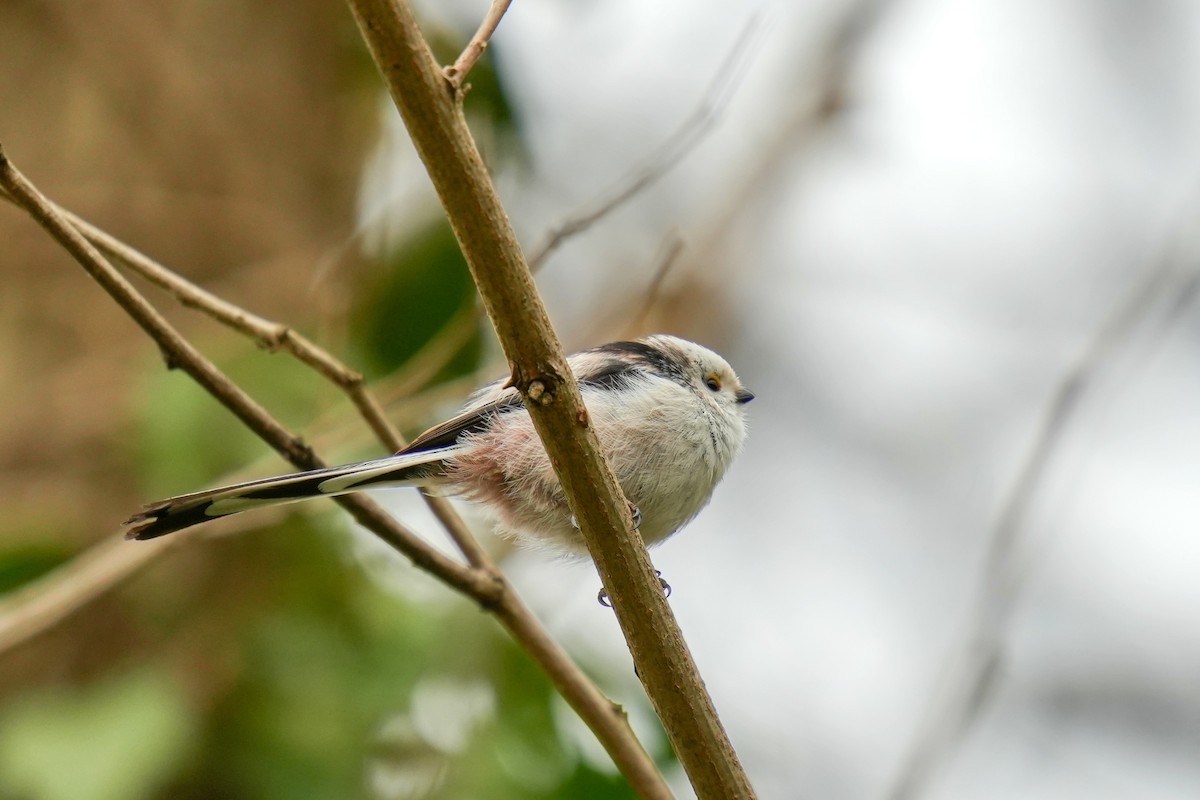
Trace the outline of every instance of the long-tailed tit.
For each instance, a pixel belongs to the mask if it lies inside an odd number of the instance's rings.
[[[601,443],[625,495],[633,507],[645,543],[658,543],[677,531],[703,508],[742,445],[746,431],[743,405],[753,399],[724,358],[695,343],[667,335],[656,335],[637,340],[611,343],[574,354],[568,360]],[[385,486],[426,486],[478,501],[495,516],[503,530],[524,539],[573,552],[587,552],[563,492],[518,391],[501,380],[477,391],[458,415],[428,430],[400,452],[382,459],[264,479],[172,498],[148,505],[126,522],[128,539],[150,539],[210,520],[261,507]]]

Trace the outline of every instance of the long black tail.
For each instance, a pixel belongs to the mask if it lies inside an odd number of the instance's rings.
[[[425,485],[442,472],[442,461],[459,448],[451,447],[428,451],[397,455],[370,461],[264,479],[178,496],[147,505],[124,523],[127,527],[126,538],[141,540],[151,539],[214,519],[258,508],[300,501],[314,497],[338,495],[374,487]]]

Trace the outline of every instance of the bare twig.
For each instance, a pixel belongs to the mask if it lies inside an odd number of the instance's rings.
[[[183,370],[238,417],[248,427],[299,469],[316,469],[325,465],[301,438],[286,429],[260,405],[231,381],[209,360],[175,330],[161,315],[15,167],[0,149],[0,186],[68,251],[158,345],[169,366]],[[471,594],[485,604],[491,604],[498,592],[493,577],[454,562],[431,547],[414,533],[388,517],[370,499],[348,494],[337,501],[359,519],[382,520],[375,532],[419,564],[447,583]]]
[[[528,259],[530,268],[536,272],[544,265],[549,256],[568,239],[583,232],[660,179],[701,143],[714,127],[744,76],[749,63],[750,46],[761,27],[760,17],[753,16],[742,31],[705,92],[699,105],[688,118],[684,120],[673,134],[619,185],[592,205],[560,223]]]
[[[499,620],[553,681],[560,692],[597,736],[624,774],[648,797],[669,798],[670,793],[654,765],[630,729],[623,715],[589,680],[565,652],[548,635],[498,571],[464,566],[441,554],[363,495],[345,495],[335,500],[362,525],[409,558],[416,565],[476,601]],[[66,249],[160,347],[169,365],[184,370],[258,435],[300,469],[315,469],[324,465],[301,439],[285,429],[178,333],[54,206],[12,165],[0,147],[0,187]]]
[[[347,367],[330,354],[290,327],[261,317],[223,299],[191,282],[138,250],[71,212],[56,205],[55,209],[101,251],[174,296],[182,305],[199,311],[219,322],[254,339],[259,346],[270,352],[286,351],[343,390],[380,440],[393,451],[403,447],[403,439],[366,389],[363,374]]]
[[[936,772],[952,755],[965,732],[972,726],[994,692],[1003,653],[1003,637],[1028,569],[1020,554],[1030,508],[1076,412],[1106,366],[1161,297],[1170,294],[1173,299],[1163,318],[1172,320],[1180,307],[1193,296],[1199,283],[1196,262],[1200,249],[1191,241],[1181,248],[1180,234],[1097,331],[1081,355],[1062,376],[1042,416],[1037,433],[991,531],[984,568],[965,636],[947,661],[946,678],[886,797],[890,800],[913,800],[920,797]]]
[[[633,336],[645,334],[645,322],[659,297],[663,283],[667,275],[676,262],[684,246],[684,241],[678,232],[672,231],[661,245],[655,260],[656,265],[654,269],[641,306],[626,326]]]
[[[642,683],[699,798],[745,799],[754,795],[661,590],[644,546],[633,529],[628,505],[605,459],[563,352],[506,215],[455,99],[446,90],[446,83],[407,3],[400,0],[348,0],[351,10],[441,200],[512,368],[512,384],[520,391],[609,594]]]
[[[486,15],[473,37],[452,66],[446,67],[443,71],[446,78],[456,89],[461,89],[463,82],[474,65],[482,56],[491,38],[512,1],[513,0],[493,0]]]
[[[198,310],[223,324],[252,338],[262,347],[271,352],[287,352],[341,389],[384,446],[394,453],[404,447],[405,440],[369,390],[361,372],[351,369],[331,354],[288,326],[263,318],[225,300],[191,282],[143,253],[69,211],[55,205],[55,209],[100,250],[156,285],[168,291],[184,306]],[[469,564],[478,568],[495,569],[481,547],[447,499],[423,493],[425,501]]]

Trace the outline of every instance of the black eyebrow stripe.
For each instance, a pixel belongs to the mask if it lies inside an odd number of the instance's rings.
[[[636,363],[629,361],[614,358],[606,363],[598,370],[579,380],[580,385],[593,386],[609,389],[623,388],[628,386],[631,380],[643,373]]]
[[[639,362],[647,366],[650,370],[666,377],[682,380],[686,378],[683,367],[680,363],[669,358],[658,348],[641,341],[619,341],[593,348],[591,352],[605,354],[611,354],[617,357],[617,361],[623,363],[631,359],[635,362]]]

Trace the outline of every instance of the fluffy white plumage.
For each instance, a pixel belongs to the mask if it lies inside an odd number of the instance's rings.
[[[609,343],[569,357],[592,423],[627,499],[640,511],[640,531],[647,544],[657,543],[677,531],[702,509],[740,449],[747,433],[743,405],[753,398],[724,359],[705,347],[673,336],[657,335],[633,341]],[[518,392],[501,380],[477,391],[458,415],[426,432],[397,455],[365,462],[249,482],[172,498],[149,505],[127,521],[129,538],[149,539],[213,519],[260,507],[384,486],[413,485],[436,487],[480,503],[496,517],[502,529],[520,538],[572,552],[586,552],[562,490]]]

